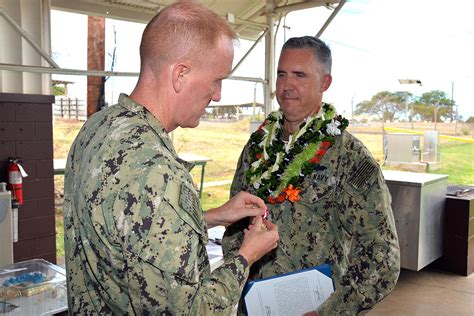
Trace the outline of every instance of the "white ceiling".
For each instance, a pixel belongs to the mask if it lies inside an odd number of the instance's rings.
[[[234,16],[234,21],[229,21],[241,38],[252,40],[256,39],[266,27],[266,11],[273,12],[277,19],[281,15],[294,10],[320,6],[333,6],[342,0],[275,0],[271,1],[261,0],[202,0],[200,2],[223,17],[228,17],[229,13]],[[161,9],[165,6],[175,1],[173,0],[51,0],[51,5],[52,9],[68,11],[90,15],[94,15],[105,16],[111,18],[146,23]]]

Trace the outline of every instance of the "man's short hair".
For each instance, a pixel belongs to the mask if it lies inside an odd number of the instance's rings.
[[[294,37],[287,40],[281,49],[297,49],[308,48],[312,50],[315,57],[320,62],[323,67],[323,69],[327,74],[331,73],[332,62],[331,51],[329,47],[320,39],[312,36],[305,36],[301,37]]]
[[[236,40],[237,36],[225,19],[220,16],[203,5],[191,0],[181,0],[164,8],[150,21],[144,30],[140,47],[141,64],[151,62],[157,66],[181,58],[195,59],[200,57],[207,58],[209,50],[215,48],[219,40],[222,36]]]

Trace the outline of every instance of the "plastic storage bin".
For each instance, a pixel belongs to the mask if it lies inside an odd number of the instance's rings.
[[[53,314],[67,310],[66,274],[64,269],[42,259],[34,259],[13,264],[8,266],[0,267],[0,315],[32,315]]]

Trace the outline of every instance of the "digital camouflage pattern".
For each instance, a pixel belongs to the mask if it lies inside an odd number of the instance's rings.
[[[249,279],[258,279],[327,263],[332,265],[335,287],[335,292],[318,309],[319,315],[352,315],[362,313],[384,298],[394,287],[398,278],[400,269],[399,247],[393,215],[390,204],[391,198],[379,167],[363,144],[344,130],[313,171],[301,185],[301,201],[293,203],[286,201],[281,204],[269,205],[269,219],[278,226],[280,237],[278,247],[252,266]],[[247,144],[241,155],[231,189],[231,196],[240,191],[254,192],[253,187],[247,182],[245,174],[249,167],[249,149]],[[247,223],[243,220],[230,226],[225,233],[223,241],[224,256],[231,258],[240,245],[243,237],[242,232]]]
[[[185,162],[178,158],[169,136],[155,117],[143,107],[122,94],[118,104],[103,110],[93,116],[86,122],[72,146],[68,159],[65,176],[65,244],[69,313],[74,314],[89,315],[93,314],[178,315],[229,315],[237,302],[248,274],[248,264],[242,256],[230,256],[221,267],[211,272],[205,247],[208,238],[201,207]]]

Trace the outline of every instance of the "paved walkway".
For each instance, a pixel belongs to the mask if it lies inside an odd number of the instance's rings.
[[[405,315],[410,316],[441,315],[452,316],[450,315],[470,316],[474,316],[474,273],[467,277],[428,268],[418,271],[418,272],[402,269],[398,284],[392,293],[372,310],[367,315],[371,316],[380,315]]]
[[[229,184],[233,183],[232,182],[232,180],[222,180],[220,181],[206,182],[203,184],[203,188],[213,187],[217,186],[221,186]]]

